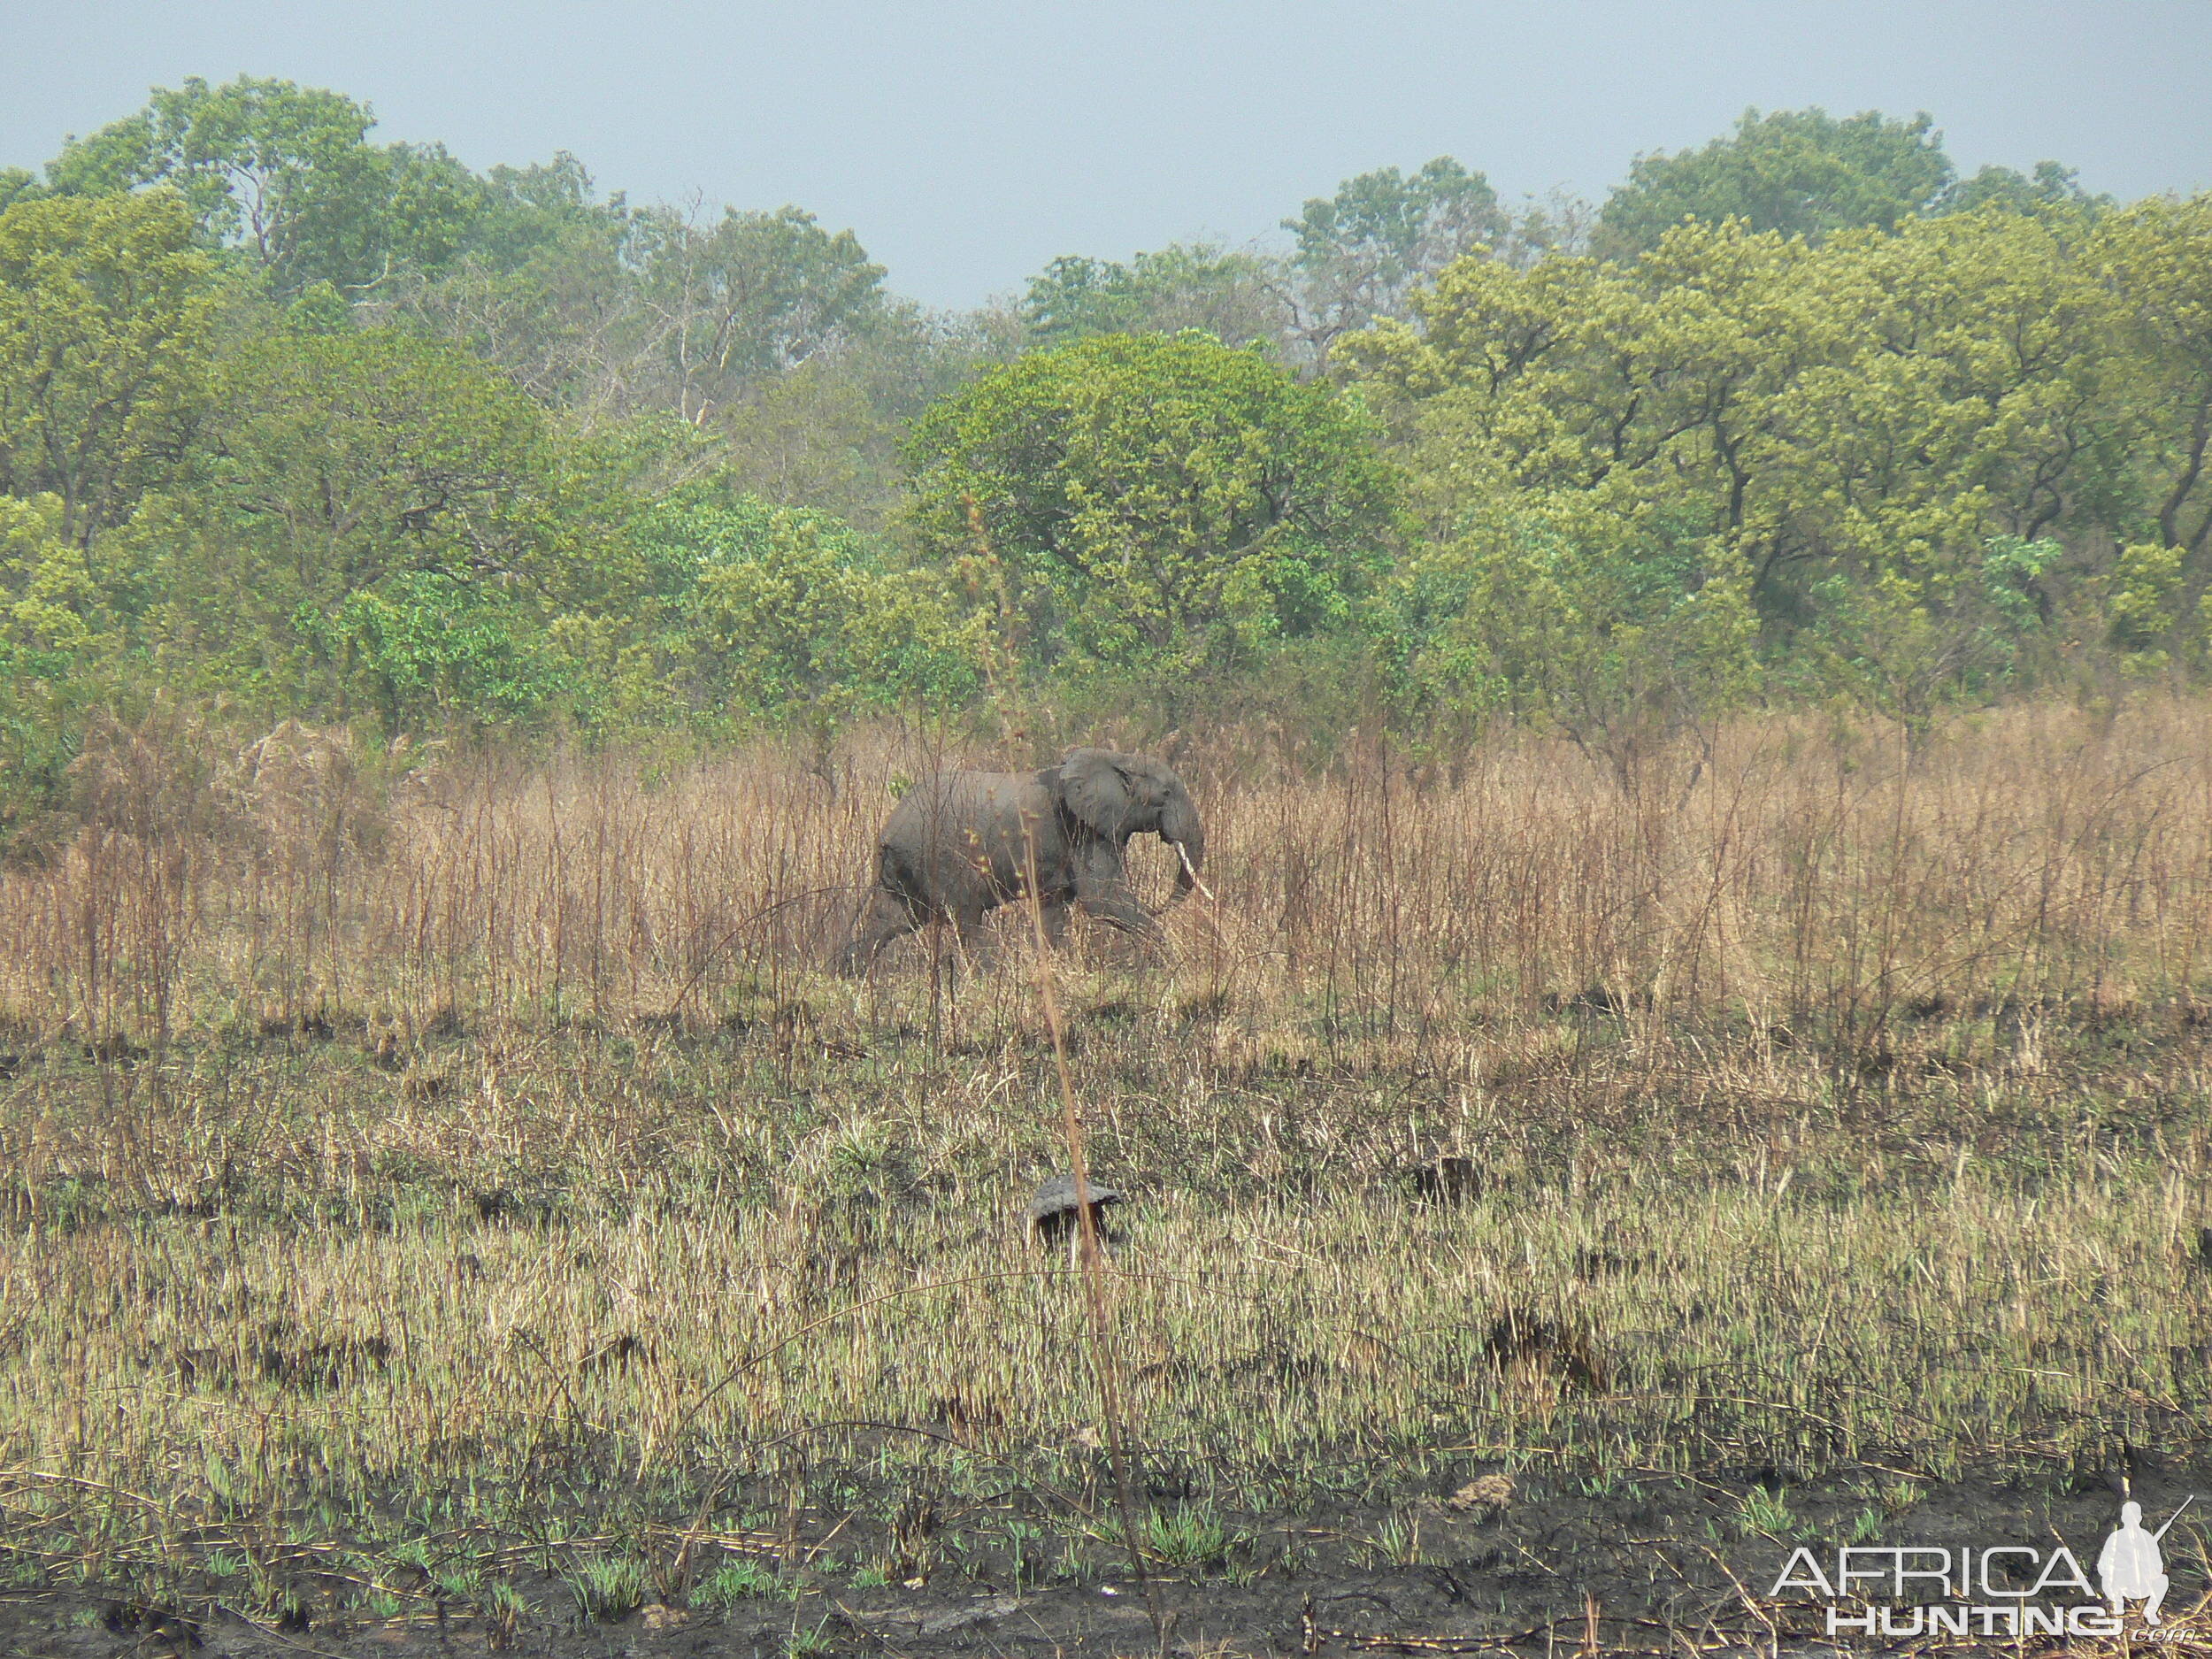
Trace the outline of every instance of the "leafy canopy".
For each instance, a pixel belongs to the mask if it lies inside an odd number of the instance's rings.
[[[989,588],[1002,584],[1007,619],[1047,658],[1064,649],[1106,663],[1164,653],[1190,658],[1340,626],[1379,566],[1397,492],[1394,471],[1373,454],[1371,426],[1356,405],[1326,385],[1302,384],[1260,356],[1196,333],[1103,336],[1023,357],[936,405],[918,423],[908,450],[916,478],[914,522],[922,547]]]
[[[1384,316],[1403,316],[1408,297],[1453,261],[1480,247],[1531,258],[1563,232],[1541,209],[1516,219],[1503,211],[1485,177],[1440,156],[1409,174],[1393,166],[1349,178],[1332,196],[1310,198],[1298,216],[1280,222],[1295,238],[1288,252],[1232,250],[1206,242],[1136,254],[1128,263],[1076,256],[1056,258],[1030,280],[1018,311],[1033,342],[1049,345],[1107,333],[1174,333],[1196,328],[1233,346],[1265,342],[1301,365],[1319,366],[1338,335]]]
[[[88,201],[65,197],[20,201],[0,214],[0,492],[19,497],[50,493],[58,500],[58,534],[81,544],[127,516],[141,493],[175,465],[205,407],[205,376],[214,305],[211,262],[192,245],[190,215],[173,192]]]
[[[319,334],[280,329],[234,347],[219,365],[214,401],[188,472],[139,515],[120,543],[140,563],[161,571],[161,599],[145,626],[171,652],[236,694],[327,718],[365,703],[385,720],[413,725],[434,711],[493,718],[548,703],[554,694],[485,689],[514,678],[512,664],[490,663],[493,632],[519,638],[568,606],[605,602],[622,591],[628,576],[605,552],[615,512],[603,488],[530,399],[463,352],[434,342],[379,328]],[[479,649],[469,664],[440,661],[466,645],[472,627]],[[420,675],[403,665],[409,652],[422,657]]]
[[[1447,156],[1433,158],[1409,176],[1392,166],[1344,180],[1333,196],[1308,199],[1299,215],[1281,222],[1297,239],[1293,263],[1302,284],[1299,333],[1321,355],[1337,334],[1399,311],[1408,292],[1478,246],[1502,240],[1510,227],[1486,178]]]
[[[1173,245],[1156,252],[1139,252],[1129,264],[1071,256],[1056,258],[1028,282],[1020,313],[1034,342],[1056,344],[1104,333],[1172,332],[1195,327],[1234,346],[1276,339],[1287,319],[1270,263],[1257,255],[1199,243]]]
[[[643,517],[634,534],[666,596],[659,645],[665,690],[681,704],[729,725],[791,718],[822,725],[918,699],[942,707],[964,703],[979,686],[973,630],[957,622],[950,592],[940,574],[890,567],[875,545],[829,514],[700,488],[680,493]]]
[[[437,145],[375,144],[368,137],[375,119],[371,107],[335,92],[245,75],[216,88],[196,77],[176,88],[156,88],[142,111],[70,144],[47,167],[46,189],[59,195],[100,196],[164,185],[184,197],[204,239],[234,250],[283,297],[324,284],[351,300],[374,294],[411,273],[443,270],[472,255],[507,268],[592,212],[588,177],[572,156],[526,169],[496,168],[480,179]]]
[[[1939,206],[1955,172],[1927,114],[1896,121],[1871,111],[1839,119],[1816,107],[1763,114],[1750,109],[1740,119],[1735,132],[1694,150],[1641,156],[1601,209],[1598,235],[1601,250],[1618,257],[1655,249],[1666,230],[1687,219],[1712,225],[1736,217],[1755,230],[1816,237],[1842,228],[1873,227],[1886,230]]]
[[[1528,270],[1465,259],[1413,302],[1423,326],[1385,324],[1341,343],[1339,353],[1402,443],[1429,536],[1400,572],[1415,654],[1450,644],[1438,609],[1459,603],[1478,634],[1510,611],[1462,580],[1453,603],[1438,572],[1494,570],[1533,547],[1573,549],[1545,564],[1562,614],[1602,602],[1621,626],[1647,627],[1649,590],[1564,584],[1583,557],[1651,565],[1656,549],[1694,549],[1698,594],[1722,582],[1755,622],[1767,690],[1818,696],[1843,693],[1915,723],[1947,699],[1983,696],[2053,673],[2066,656],[2099,641],[2146,664],[2211,646],[2199,598],[2212,584],[2212,352],[2205,342],[2206,207],[2202,203],[2151,204],[2095,220],[1999,204],[1809,241],[1731,221],[1678,225],[1634,263],[1553,258]],[[1723,658],[1683,648],[1683,674],[1644,682],[1691,706],[1735,695],[1740,681]],[[1526,667],[1497,671],[1525,687],[1543,683]],[[1524,651],[1524,665],[1563,657]]]
[[[2102,673],[2212,666],[2212,197],[2112,207],[2053,164],[1956,179],[1928,121],[1755,111],[1709,146],[1640,160],[1586,257],[1579,207],[1504,211],[1484,178],[1449,158],[1364,173],[1303,204],[1280,251],[1180,243],[1123,261],[1056,260],[1016,307],[948,318],[894,299],[858,241],[797,209],[705,215],[603,201],[574,157],[475,174],[434,147],[378,143],[368,107],[332,92],[252,78],[166,90],[32,173],[0,171],[0,820],[54,791],[91,710],[170,687],[251,711],[416,728],[477,724],[734,732],[760,723],[812,726],[1052,674],[1077,698],[1148,681],[1256,695],[1284,713],[1368,707],[1378,686],[1432,714],[1528,718],[1567,731],[1632,777],[1653,739],[1748,697],[1850,697],[1919,724],[1944,702]]]
[[[632,255],[641,270],[643,298],[675,377],[678,414],[698,421],[759,380],[798,365],[873,314],[881,304],[884,268],[870,261],[850,230],[830,234],[810,213],[787,205],[773,213],[726,211],[718,221],[703,227],[674,212],[660,210],[641,217]]]

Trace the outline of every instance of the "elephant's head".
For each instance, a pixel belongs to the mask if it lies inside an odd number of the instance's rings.
[[[1066,812],[1082,830],[1121,844],[1133,834],[1149,832],[1179,850],[1175,896],[1183,898],[1192,889],[1204,856],[1204,836],[1196,810],[1183,782],[1165,764],[1148,757],[1086,747],[1071,752],[1059,767],[1056,788]]]

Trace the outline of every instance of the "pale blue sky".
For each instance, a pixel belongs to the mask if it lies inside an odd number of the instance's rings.
[[[2212,0],[1555,0],[1555,4],[1340,4],[1312,0],[1125,0],[1120,4],[730,4],[356,0],[344,5],[223,0],[0,0],[0,165],[39,165],[62,141],[136,109],[150,86],[249,73],[333,87],[373,104],[384,139],[442,140],[470,165],[538,160],[564,147],[632,198],[802,205],[857,234],[903,293],[954,306],[1009,292],[1056,253],[1126,254],[1202,233],[1246,242],[1352,173],[1451,153],[1511,196],[1562,185],[1601,196],[1638,151],[1695,144],[1724,130],[1747,105],[1932,112],[1962,169],[2054,157],[2079,169],[2085,185],[2124,196],[2212,186]]]

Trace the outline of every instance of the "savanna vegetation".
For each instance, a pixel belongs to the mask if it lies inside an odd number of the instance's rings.
[[[1056,259],[1007,305],[944,316],[899,300],[856,238],[798,210],[686,211],[603,195],[575,158],[477,173],[338,95],[250,81],[185,87],[0,184],[0,1569],[13,1606],[175,1646],[203,1624],[286,1647],[726,1639],[761,1652],[927,1652],[1030,1629],[1071,1651],[1717,1647],[1793,1631],[1750,1582],[1797,1541],[2070,1536],[2109,1525],[2113,1486],[2203,1466],[2212,1308],[2205,1098],[2212,940],[2212,200],[2104,201],[2055,164],[1959,177],[1927,121],[1756,111],[1708,147],[1640,159],[1607,202],[1509,203],[1455,160],[1360,175],[1285,219],[1281,244]],[[926,935],[865,982],[824,976],[890,803],[949,754],[1025,765],[1101,737],[1171,756],[1208,818],[1207,892],[1171,913],[1169,959],[1140,965],[1103,938],[974,975]],[[1065,1113],[1119,1204],[1105,1261],[1038,1240],[1023,1206],[1069,1156]],[[2193,1510],[2169,1543],[2178,1611],[2203,1588]]]
[[[1127,260],[1056,259],[1008,306],[934,315],[897,298],[857,239],[794,208],[705,214],[603,197],[575,158],[474,173],[434,147],[375,142],[370,111],[340,95],[250,80],[174,90],[0,187],[0,750],[9,844],[29,850],[95,718],[141,717],[160,699],[222,715],[242,741],[288,717],[377,735],[700,744],[920,714],[989,736],[1035,709],[1142,710],[1156,731],[1244,719],[1338,733],[1380,721],[1409,742],[1448,744],[1497,719],[1560,732],[1622,769],[1650,741],[1746,708],[1844,707],[1924,730],[1945,711],[2034,691],[2111,700],[2136,681],[2202,672],[2212,565],[2212,207],[2201,199],[2120,204],[2083,194],[2056,165],[1959,178],[1926,120],[1755,112],[1703,150],[1643,157],[1605,204],[1503,204],[1483,176],[1448,158],[1358,176],[1286,219],[1279,249],[1179,245]]]
[[[193,730],[100,733],[80,771],[88,826],[63,858],[0,878],[8,1031],[0,1118],[0,1543],[14,1586],[157,1634],[222,1609],[298,1640],[597,1645],[593,1630],[684,1629],[766,1651],[934,1650],[1037,1627],[1075,1651],[1152,1651],[1130,1526],[1177,1640],[1238,1653],[1384,1635],[1640,1649],[1763,1640],[1807,1617],[1738,1591],[1799,1540],[2101,1534],[2121,1479],[2157,1497],[2205,1456],[2207,950],[2212,949],[2212,732],[2193,699],[2101,714],[2024,707],[1910,742],[1809,718],[1730,723],[1639,796],[1561,737],[1493,736],[1436,767],[1363,739],[1318,781],[1244,746],[1193,749],[1214,895],[1171,910],[1171,963],[1133,972],[1103,936],[1054,966],[1050,1010],[1018,942],[997,972],[958,975],[931,941],[871,982],[826,977],[874,824],[928,749],[865,742],[687,763],[447,757],[393,780],[353,741],[292,725],[235,757]],[[1123,1193],[1091,1308],[1080,1253],[1032,1235],[1025,1204],[1066,1159],[1061,1062],[1096,1180]],[[2201,1537],[2190,1516],[2168,1547],[2187,1594]],[[1157,900],[1172,872],[1159,849],[1138,873]]]

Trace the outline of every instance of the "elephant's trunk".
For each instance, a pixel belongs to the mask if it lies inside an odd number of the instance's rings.
[[[1203,831],[1195,810],[1186,799],[1171,803],[1162,818],[1159,832],[1161,839],[1178,849],[1179,865],[1171,904],[1187,897],[1194,888],[1202,887],[1198,872],[1203,863],[1205,846]]]

